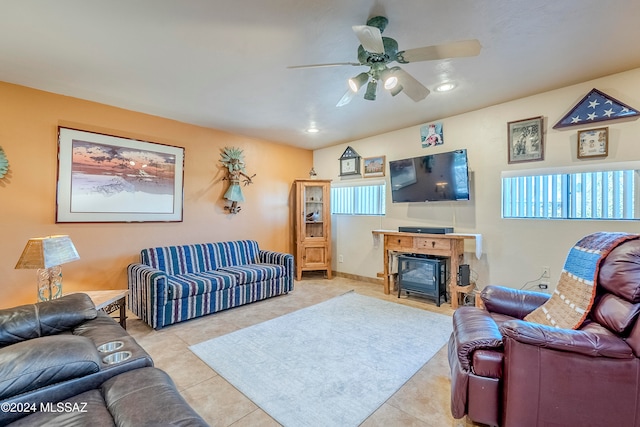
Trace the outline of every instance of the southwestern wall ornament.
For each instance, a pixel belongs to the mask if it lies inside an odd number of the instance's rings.
[[[237,202],[243,202],[244,198],[240,184],[246,186],[252,183],[252,178],[256,176],[255,174],[250,176],[246,173],[243,152],[240,148],[232,147],[225,147],[222,151],[220,161],[227,170],[227,176],[222,179],[230,181],[229,187],[223,197],[229,201],[231,205],[225,206],[225,210],[232,214],[238,213],[241,209]]]
[[[9,163],[7,158],[1,146],[0,149],[0,179],[4,177],[8,171],[9,167]]]

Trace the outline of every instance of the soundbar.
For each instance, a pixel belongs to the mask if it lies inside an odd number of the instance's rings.
[[[419,233],[426,234],[442,234],[453,233],[453,227],[399,227],[398,230],[400,232]]]

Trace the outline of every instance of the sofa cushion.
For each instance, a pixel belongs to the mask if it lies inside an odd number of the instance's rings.
[[[16,395],[75,378],[82,377],[99,371],[101,364],[97,349],[92,341],[87,338],[66,334],[31,339],[0,349],[0,400]]]
[[[12,308],[0,310],[0,347],[2,347],[33,338],[55,334],[67,331],[87,320],[93,319],[97,316],[97,312],[91,299],[86,294],[78,293],[64,296],[58,299],[40,303],[20,306]]]
[[[240,240],[234,241],[161,247],[142,249],[141,254],[142,263],[163,271],[170,275],[179,275],[209,271],[228,266],[255,263],[259,261],[259,247],[257,242],[252,240]]]
[[[170,276],[167,276],[167,280],[168,300],[180,299],[197,295],[205,294],[229,288],[237,284],[237,279],[235,275],[224,271],[210,271],[206,272],[194,273]]]
[[[640,303],[640,239],[636,239],[624,243],[611,251],[600,267],[598,284],[610,292],[633,303]]]
[[[236,276],[238,285],[259,282],[276,278],[282,277],[286,275],[286,268],[282,265],[255,263],[257,264],[253,264],[225,267],[216,271],[220,272],[224,272],[232,274]]]
[[[640,303],[633,304],[612,294],[604,294],[598,301],[592,310],[591,315],[597,322],[606,327],[617,334],[623,334],[631,328],[636,320],[640,311]]]

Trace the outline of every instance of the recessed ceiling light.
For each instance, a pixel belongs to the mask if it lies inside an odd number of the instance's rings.
[[[317,128],[309,128],[305,131],[308,133],[318,133],[319,131],[319,129]]]
[[[456,86],[454,83],[450,82],[445,82],[447,83],[443,83],[437,86],[435,89],[438,92],[444,92],[449,91],[455,88]]]

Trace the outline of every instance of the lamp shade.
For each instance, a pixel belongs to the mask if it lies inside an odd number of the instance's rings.
[[[354,92],[358,92],[361,87],[368,81],[369,77],[368,73],[364,72],[363,72],[358,75],[348,80],[348,84],[350,89]]]
[[[29,239],[15,268],[18,269],[45,269],[73,261],[78,260],[79,256],[76,249],[68,235],[57,235],[45,237]]]

